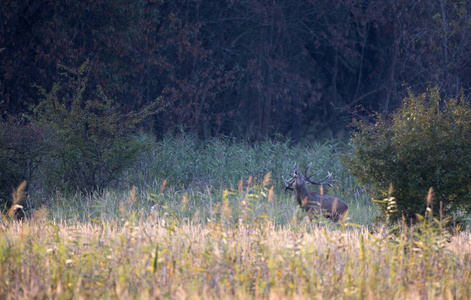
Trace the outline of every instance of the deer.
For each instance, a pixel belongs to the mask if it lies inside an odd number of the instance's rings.
[[[320,213],[336,222],[343,219],[348,209],[348,205],[340,199],[335,197],[323,195],[322,193],[310,192],[306,189],[306,184],[319,185],[327,185],[331,187],[334,180],[331,179],[332,175],[329,171],[326,177],[319,181],[314,181],[310,178],[319,173],[317,173],[307,176],[307,173],[312,164],[311,162],[305,170],[303,175],[294,165],[294,171],[289,180],[282,178],[285,183],[285,195],[288,190],[295,190],[296,194],[296,198],[299,205],[303,210],[309,213]]]

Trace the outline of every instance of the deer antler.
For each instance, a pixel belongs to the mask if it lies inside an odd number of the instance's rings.
[[[318,175],[321,172],[319,171],[309,176],[307,176],[307,173],[309,169],[312,165],[312,161],[311,163],[309,163],[305,170],[304,174],[304,178],[309,182],[311,177]]]
[[[282,178],[285,183],[285,195],[287,191],[288,190],[294,190],[294,188],[292,186],[294,182],[294,179],[292,175],[290,175],[291,177],[291,179],[287,180],[282,176]]]
[[[312,163],[313,162],[309,163],[305,170],[304,175],[304,176],[306,179],[310,177],[307,176],[307,172],[312,165]]]
[[[332,173],[328,172],[328,175],[324,178],[322,180],[315,182],[317,181],[311,181],[310,179],[313,175],[310,176],[306,178],[307,181],[312,184],[317,185],[327,185],[331,187],[333,187],[331,183],[336,181],[331,179],[332,175]]]
[[[304,173],[304,177],[306,180],[306,181],[310,182],[311,177],[318,175],[321,172],[319,171],[317,172],[309,176],[308,177],[307,173],[309,169],[312,165],[312,161],[306,168]]]

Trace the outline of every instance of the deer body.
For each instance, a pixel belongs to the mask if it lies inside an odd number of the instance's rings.
[[[295,169],[291,180],[285,180],[286,186],[285,190],[295,190],[296,194],[296,198],[298,203],[302,209],[310,213],[320,213],[336,222],[343,218],[348,209],[348,205],[340,199],[335,197],[323,195],[321,193],[313,192],[309,192],[306,188],[306,183],[321,185],[325,184],[330,185],[330,174],[320,182],[315,182],[310,180],[311,176],[307,177],[306,173],[309,168],[309,165],[304,175],[296,169]]]

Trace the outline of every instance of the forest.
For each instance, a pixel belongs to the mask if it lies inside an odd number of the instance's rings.
[[[471,299],[471,2],[455,0],[220,0],[4,0],[0,6],[0,299]]]
[[[369,0],[243,1],[171,1],[149,0],[48,1],[38,0],[14,1],[6,0],[0,10],[0,116],[20,115],[39,102],[37,86],[48,89],[61,80],[61,66],[77,68],[88,59],[91,64],[87,74],[91,96],[100,87],[108,97],[120,103],[124,112],[137,110],[159,99],[160,111],[141,126],[160,137],[182,126],[203,138],[227,136],[242,138],[250,142],[282,136],[296,142],[308,138],[348,136],[351,117],[359,113],[358,106],[385,114],[397,108],[409,90],[416,94],[424,92],[428,86],[438,87],[444,96],[453,97],[469,93],[471,83],[470,52],[471,38],[470,5],[469,1],[421,0],[378,1]]]

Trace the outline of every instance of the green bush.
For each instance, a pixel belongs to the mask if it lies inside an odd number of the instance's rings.
[[[136,125],[150,115],[157,112],[158,101],[138,112],[123,113],[120,107],[114,100],[107,98],[99,86],[95,88],[90,88],[87,76],[89,62],[87,61],[79,68],[75,70],[62,67],[65,80],[61,82],[56,82],[50,91],[38,88],[44,99],[33,110],[31,121],[41,127],[46,134],[43,141],[48,145],[47,158],[44,162],[47,187],[69,191],[89,191],[103,188],[119,179],[125,169],[130,167],[146,144],[136,137]]]
[[[387,196],[390,185],[394,186],[392,194],[396,200],[395,210],[387,209],[388,202],[378,202],[381,211],[394,221],[403,216],[414,222],[417,213],[424,214],[426,207],[426,199],[429,188],[433,187],[435,194],[433,206],[434,213],[439,213],[441,201],[444,213],[450,215],[458,212],[460,216],[469,213],[471,208],[471,106],[464,98],[442,100],[438,90],[434,88],[419,96],[411,95],[405,99],[401,108],[385,119],[379,115],[374,116],[374,122],[355,121],[356,130],[351,141],[352,152],[342,157],[350,172],[364,185],[368,187],[372,196],[382,199]]]

